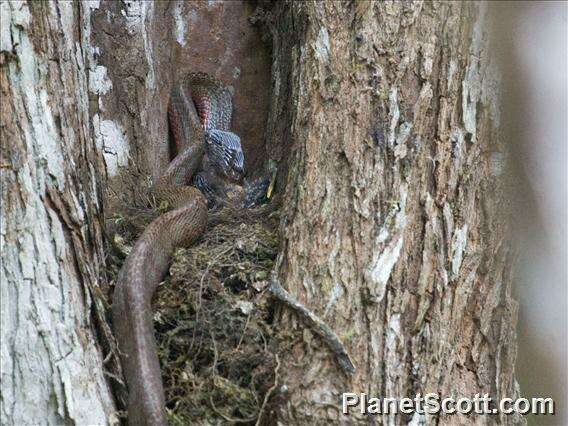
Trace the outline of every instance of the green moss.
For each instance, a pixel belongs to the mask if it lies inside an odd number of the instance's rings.
[[[353,325],[344,333],[343,333],[341,337],[343,342],[345,342],[349,341],[358,334],[357,326]]]

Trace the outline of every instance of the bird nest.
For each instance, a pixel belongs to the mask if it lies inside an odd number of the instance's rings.
[[[264,208],[243,213],[225,209],[210,215],[210,223],[207,230],[197,243],[186,249],[179,249],[175,252],[169,275],[159,286],[154,299],[154,323],[170,424],[202,424],[237,423],[254,424],[259,418],[275,380],[277,336],[271,326],[272,310],[265,289],[277,252],[278,239],[275,231],[278,212],[269,212]],[[115,254],[113,273],[115,277],[130,248],[149,221],[159,214],[154,210],[133,209],[113,215],[106,223]]]

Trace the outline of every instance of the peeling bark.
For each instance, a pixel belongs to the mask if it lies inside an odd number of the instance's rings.
[[[191,71],[201,71],[214,75],[233,89],[234,97],[233,129],[241,138],[245,155],[247,175],[253,176],[262,170],[266,157],[264,143],[265,127],[269,96],[269,56],[257,31],[247,20],[254,9],[246,2],[156,2],[138,0],[125,2],[102,1],[93,15],[93,44],[96,51],[98,84],[95,90],[98,100],[94,105],[93,123],[99,147],[105,154],[109,179],[109,186],[105,200],[131,203],[136,197],[136,192],[150,186],[152,180],[159,176],[170,159],[166,110],[173,81]]]
[[[98,318],[96,309],[104,284],[104,260],[102,232],[99,171],[102,159],[94,144],[90,128],[87,72],[93,64],[89,41],[90,11],[88,5],[68,2],[27,3],[14,1],[1,3],[2,29],[0,47],[0,77],[2,97],[1,124],[2,225],[0,234],[2,250],[1,285],[1,377],[2,385],[0,419],[1,424],[106,424],[113,419],[114,403],[104,378],[102,356],[96,342],[93,319]]]
[[[199,2],[95,1],[83,2],[3,2],[1,15],[2,123],[2,278],[10,284],[2,287],[2,423],[61,423],[102,424],[115,421],[113,402],[104,380],[102,356],[97,348],[95,334],[100,338],[106,357],[114,345],[105,317],[105,300],[109,293],[104,264],[102,216],[112,214],[115,203],[135,204],[170,159],[166,111],[172,81],[190,69],[213,73],[235,89],[235,128],[242,137],[251,176],[265,164],[264,137],[269,91],[269,57],[256,28],[247,22],[254,6],[238,2]],[[120,380],[120,369],[113,356],[108,356],[104,366]]]
[[[320,316],[343,340],[358,370],[352,380],[342,375],[328,349],[289,313],[279,315],[279,327],[291,329],[296,339],[281,349],[278,381],[264,414],[287,425],[343,420],[338,403],[341,392],[366,392],[374,396],[399,397],[436,392],[447,397],[488,393],[494,398],[518,395],[514,375],[517,304],[510,296],[512,254],[501,216],[503,161],[507,156],[499,135],[498,87],[484,28],[485,5],[468,2],[263,2],[251,17],[252,5],[235,2],[156,2],[133,0],[120,2],[1,2],[0,74],[2,95],[2,222],[0,230],[2,249],[2,386],[0,422],[5,423],[113,423],[114,405],[103,376],[103,360],[95,343],[94,320],[105,345],[109,341],[100,294],[107,295],[101,221],[115,202],[129,202],[158,175],[169,159],[166,108],[171,82],[186,69],[212,72],[235,88],[235,129],[241,136],[251,170],[262,169],[265,152],[278,166],[278,187],[283,206],[278,274],[288,290]],[[377,421],[390,424],[455,423],[456,417],[381,417]],[[268,78],[269,57],[249,20],[263,25],[271,45],[270,84]],[[459,421],[514,423],[522,419],[498,417]],[[349,421],[369,422],[353,413]]]
[[[358,370],[353,380],[341,375],[330,353],[291,314],[282,314],[279,327],[297,329],[297,340],[283,350],[279,399],[287,401],[272,410],[284,424],[303,424],[318,420],[347,419],[339,413],[341,392],[362,392],[381,397],[410,397],[431,392],[457,397],[488,393],[494,398],[517,396],[514,374],[517,304],[510,296],[512,256],[502,218],[502,184],[491,160],[504,151],[498,130],[498,87],[490,60],[484,22],[486,5],[467,2],[292,2],[266,6],[262,16],[273,42],[273,94],[267,145],[274,159],[281,162],[281,182],[285,189],[281,227],[282,242],[278,276],[291,292],[324,319],[345,342]],[[433,422],[455,424],[456,417],[385,415],[378,420],[390,424]],[[466,423],[520,422],[516,417],[460,418]],[[287,169],[282,163],[288,154]]]

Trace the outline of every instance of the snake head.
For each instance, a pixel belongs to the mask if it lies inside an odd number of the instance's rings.
[[[205,137],[207,153],[216,170],[230,180],[237,183],[241,181],[244,175],[244,156],[239,137],[234,133],[215,129],[207,130]]]

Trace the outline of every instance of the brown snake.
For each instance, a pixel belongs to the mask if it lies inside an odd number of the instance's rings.
[[[134,425],[166,425],[164,393],[154,333],[151,300],[158,285],[167,273],[174,248],[191,245],[206,229],[208,217],[207,205],[212,206],[231,192],[230,183],[241,181],[244,160],[239,137],[228,131],[232,114],[232,97],[228,90],[216,79],[201,73],[192,73],[175,84],[172,90],[168,107],[168,118],[177,153],[151,190],[157,200],[166,202],[172,210],[160,216],[151,223],[136,242],[118,275],[113,298],[112,315],[114,332],[117,340],[128,391],[128,423]],[[339,338],[331,328],[284,289],[273,274],[268,290],[271,295],[297,313],[309,327],[323,339],[346,374],[354,374],[355,367]],[[239,209],[258,205],[266,192],[268,181],[262,178],[244,184],[244,190],[230,202]]]
[[[152,191],[156,199],[167,202],[172,210],[160,216],[151,223],[136,242],[119,273],[113,298],[112,314],[114,331],[118,344],[128,390],[128,424],[145,425],[166,425],[165,401],[154,333],[151,300],[158,285],[167,273],[173,251],[177,247],[190,246],[203,232],[207,224],[207,201],[201,191],[189,185],[197,175],[201,178],[197,183],[212,192],[226,181],[239,179],[243,172],[242,167],[243,160],[239,137],[228,131],[232,113],[232,100],[229,91],[213,78],[201,73],[192,73],[173,86],[168,109],[168,117],[177,153],[153,187]]]

